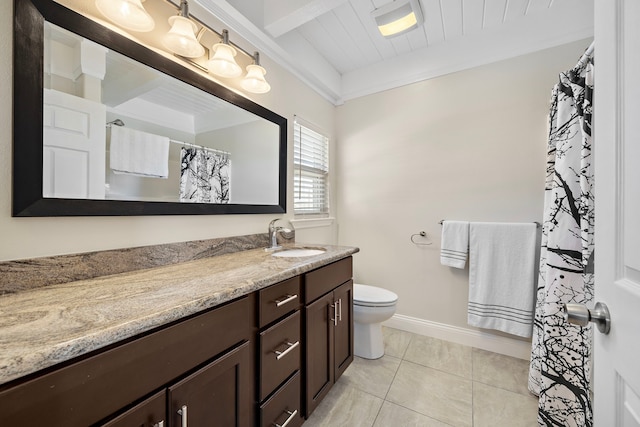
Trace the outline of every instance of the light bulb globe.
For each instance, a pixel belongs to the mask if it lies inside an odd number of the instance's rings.
[[[192,21],[185,17],[181,16],[173,16],[169,18],[170,30],[163,38],[163,43],[166,48],[179,55],[190,58],[197,58],[202,56],[205,52],[204,47],[197,41],[195,34],[197,30],[197,26]]]
[[[95,4],[98,10],[106,17],[118,25],[129,30],[139,32],[149,32],[155,27],[155,23],[153,19],[141,4],[141,0],[96,0]]]
[[[242,73],[242,69],[236,62],[234,58],[237,53],[236,49],[232,46],[224,43],[218,43],[212,46],[212,50],[214,53],[212,58],[207,63],[208,72],[221,77],[232,78],[240,76]]]

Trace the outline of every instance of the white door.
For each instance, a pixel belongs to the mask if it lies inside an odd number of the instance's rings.
[[[607,336],[595,330],[594,369],[594,423],[596,427],[623,426],[640,426],[640,24],[640,0],[595,0],[595,92],[594,97],[595,195],[596,217],[595,236],[595,300],[607,304],[611,315],[611,331]]]
[[[57,91],[46,89],[44,94],[43,171],[43,197],[105,199],[106,120],[106,107],[99,103]]]

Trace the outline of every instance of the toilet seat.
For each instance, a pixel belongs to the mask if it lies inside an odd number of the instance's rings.
[[[354,284],[354,292],[353,301],[354,305],[369,307],[386,307],[395,305],[398,299],[398,295],[389,290],[373,286],[360,284]]]

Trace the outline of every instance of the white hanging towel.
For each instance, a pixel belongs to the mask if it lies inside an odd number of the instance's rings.
[[[535,276],[536,223],[471,223],[469,229],[469,261],[470,265],[469,284],[468,324],[477,327],[497,330],[524,337],[530,337],[532,333],[532,323],[534,306]]]
[[[461,269],[465,267],[468,252],[469,234],[469,221],[452,221],[444,220],[442,227],[442,235],[441,242],[440,261],[442,265],[448,266]]]
[[[168,178],[168,158],[170,141],[168,137],[157,135],[119,126],[112,126],[110,134],[110,167],[115,173],[119,173],[158,178]]]

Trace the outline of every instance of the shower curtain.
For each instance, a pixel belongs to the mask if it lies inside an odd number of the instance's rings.
[[[230,159],[228,154],[220,152],[215,152],[198,148],[188,148],[182,147],[181,152],[180,202],[229,204],[230,190]]]
[[[591,354],[592,348],[592,328],[569,324],[564,321],[562,309],[565,303],[589,304],[593,298],[594,270],[594,209],[592,141],[591,131],[593,91],[593,58],[578,62],[576,68],[562,73],[552,92],[545,192],[542,243],[529,379],[529,390],[539,396],[538,423],[544,426],[592,426]]]

